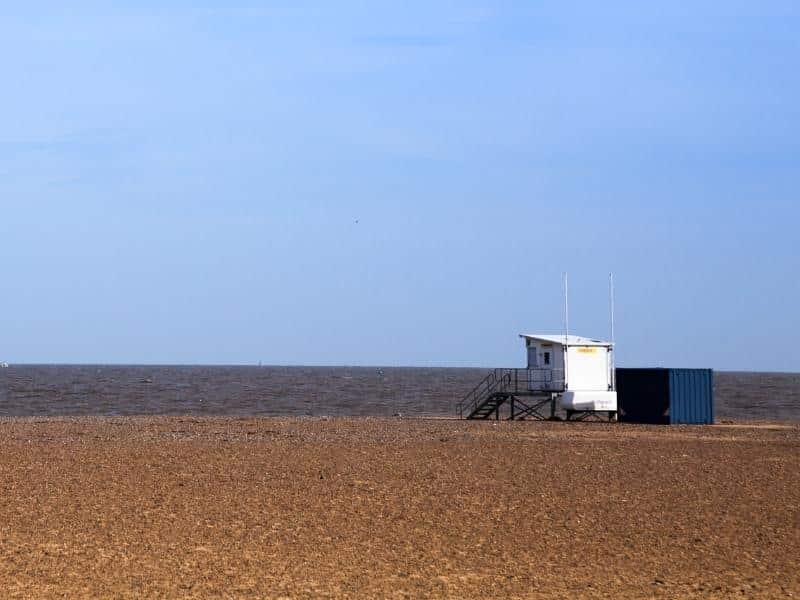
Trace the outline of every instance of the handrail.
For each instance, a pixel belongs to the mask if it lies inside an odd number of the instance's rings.
[[[498,368],[489,372],[483,380],[457,403],[457,411],[461,419],[473,413],[476,408],[493,394],[542,394],[563,391],[564,387],[564,369],[548,369],[542,368],[532,369]],[[521,371],[525,374],[520,377]]]
[[[480,402],[494,393],[506,391],[507,385],[511,383],[510,369],[493,369],[484,379],[484,380],[462,399],[457,405],[460,418],[464,419],[464,414],[470,415]],[[484,385],[486,389],[483,392]],[[497,389],[499,385],[501,389]]]
[[[489,374],[476,386],[469,393],[465,395],[465,399],[470,396],[474,395],[484,384],[488,385],[487,382],[490,378],[494,377],[497,369],[489,372]]]
[[[481,400],[495,392],[495,387],[506,377],[503,373],[504,369],[494,369],[472,390],[458,403],[457,407],[460,418],[464,419],[465,407],[468,409],[465,413],[470,414]],[[485,391],[482,391],[485,386]]]

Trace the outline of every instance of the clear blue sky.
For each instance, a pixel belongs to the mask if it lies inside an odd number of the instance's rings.
[[[795,1],[604,2],[454,1],[432,2],[232,2],[33,2],[0,8],[0,52],[3,77],[0,127],[0,359],[12,362],[123,362],[514,366],[525,360],[518,332],[561,331],[561,272],[571,273],[573,333],[604,337],[608,331],[606,276],[613,269],[618,281],[618,362],[630,366],[693,366],[723,369],[800,370],[800,235],[800,5]]]

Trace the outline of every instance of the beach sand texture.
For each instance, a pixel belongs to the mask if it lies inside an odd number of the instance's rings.
[[[297,419],[176,418],[80,418],[68,419],[14,419],[0,421],[0,587],[3,597],[476,597],[787,597],[800,594],[800,426],[772,426],[658,427],[593,424],[480,422],[387,418]]]

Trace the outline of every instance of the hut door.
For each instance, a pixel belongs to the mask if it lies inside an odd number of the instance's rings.
[[[538,367],[537,350],[537,346],[529,346],[528,349],[528,369],[534,369]]]

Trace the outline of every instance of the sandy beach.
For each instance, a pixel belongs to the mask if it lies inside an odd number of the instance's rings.
[[[394,418],[286,419],[144,417],[140,418],[69,418],[0,420],[0,586],[5,597],[465,597],[791,597],[800,593],[800,427],[793,425],[654,427],[595,424],[475,422]]]

